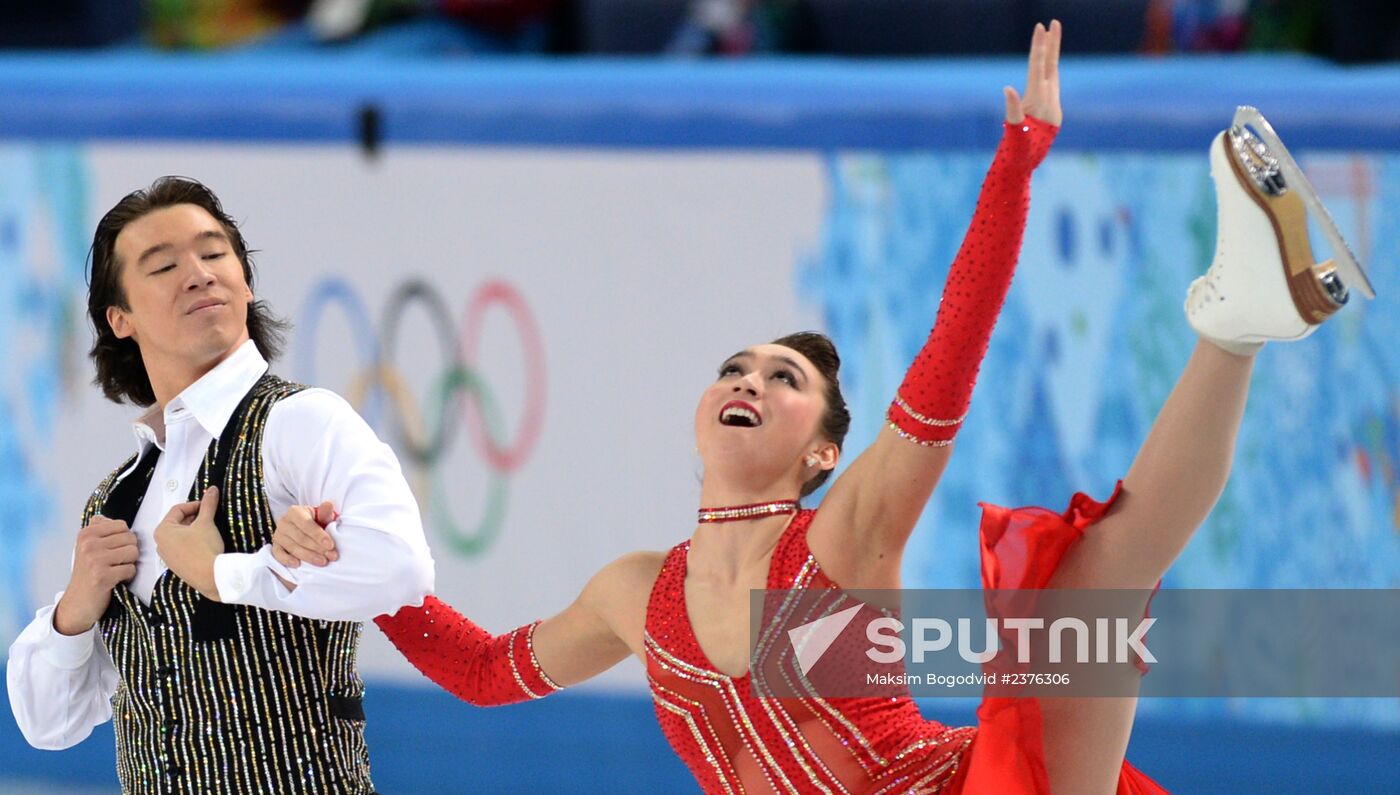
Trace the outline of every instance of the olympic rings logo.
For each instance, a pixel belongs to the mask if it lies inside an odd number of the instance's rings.
[[[301,328],[294,363],[298,377],[314,384],[318,330],[326,313],[337,308],[348,322],[361,366],[343,395],[378,432],[381,409],[388,405],[388,439],[418,470],[414,491],[425,500],[433,524],[457,553],[470,557],[483,553],[499,535],[507,506],[506,476],[525,463],[538,440],[544,417],[546,391],[544,350],[538,325],[520,293],[506,281],[494,280],[482,284],[466,303],[459,329],[445,299],[426,280],[414,279],[403,282],[390,294],[377,327],[360,295],[344,278],[328,277],[313,287],[296,318]],[[510,317],[522,346],[526,379],[523,415],[512,437],[505,437],[497,401],[476,365],[483,326],[489,310],[498,306]],[[462,424],[490,473],[483,515],[472,529],[462,528],[449,505],[438,462],[455,441]],[[422,409],[393,358],[404,316],[416,304],[426,313],[445,357],[430,391],[426,413]]]

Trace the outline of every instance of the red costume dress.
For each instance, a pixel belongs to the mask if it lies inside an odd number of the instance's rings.
[[[653,589],[646,616],[647,672],[658,720],[668,740],[707,793],[961,793],[965,795],[1024,795],[1050,793],[1042,755],[1040,710],[1034,698],[988,697],[978,710],[978,727],[951,727],[924,719],[910,696],[871,698],[758,698],[749,673],[736,679],[717,672],[698,645],[683,600],[688,542],[671,549]],[[981,528],[984,588],[1044,588],[1065,550],[1111,506],[1077,494],[1064,516],[1040,509],[986,508]],[[794,518],[773,552],[767,586],[771,590],[836,589],[808,548],[806,537],[815,511],[802,511]],[[1117,788],[1120,795],[1149,795],[1166,792],[1125,761]]]
[[[736,679],[718,672],[698,646],[684,601],[688,542],[671,549],[653,587],[647,607],[644,638],[648,679],[658,720],[668,740],[706,793],[962,793],[966,795],[1037,795],[1050,792],[1043,758],[1041,713],[1037,699],[987,695],[978,711],[978,727],[952,728],[924,719],[904,688],[885,698],[757,697],[750,674]],[[1030,174],[1048,152],[1057,128],[1029,118],[1007,129],[981,193],[970,230],[950,270],[935,326],[888,409],[889,426],[903,438],[928,447],[950,444],[965,415],[975,378],[1013,274],[1029,203]],[[494,637],[431,596],[421,608],[407,608],[375,622],[414,665],[444,688],[476,705],[504,704],[548,695],[558,689],[535,660],[532,643],[534,624]],[[980,531],[983,587],[987,589],[1045,589],[1067,549],[1110,508],[1115,496],[1103,504],[1076,493],[1064,515],[1038,508],[1010,510],[986,505]],[[768,589],[829,591],[837,588],[808,549],[807,532],[816,511],[799,511],[772,553]],[[1119,777],[1118,795],[1149,795],[1166,792],[1126,762]]]
[[[658,721],[669,742],[706,793],[937,793],[969,795],[1043,795],[1050,792],[1043,759],[1041,716],[1036,698],[986,697],[978,710],[978,727],[951,727],[924,719],[910,696],[870,698],[758,698],[748,674],[737,679],[717,672],[698,645],[684,604],[688,541],[671,549],[649,597],[645,627],[646,668]],[[406,607],[375,622],[414,665],[437,684],[475,705],[500,705],[542,697],[560,689],[537,664],[532,647],[534,624],[494,637],[431,595],[422,607]],[[985,506],[981,528],[982,582],[987,589],[1044,588],[1067,548],[1110,508],[1116,494],[1103,504],[1077,493],[1063,516],[1040,508],[1013,509]],[[773,552],[767,586],[771,590],[836,589],[808,548],[806,536],[815,511],[801,511],[792,521]],[[1167,792],[1125,761],[1117,789],[1118,795],[1155,795]]]

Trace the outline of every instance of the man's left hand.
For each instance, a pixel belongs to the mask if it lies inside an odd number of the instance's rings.
[[[208,599],[220,601],[214,575],[214,559],[225,551],[223,540],[214,522],[220,495],[217,487],[208,487],[201,501],[184,503],[174,506],[154,531],[158,554],[170,570]]]

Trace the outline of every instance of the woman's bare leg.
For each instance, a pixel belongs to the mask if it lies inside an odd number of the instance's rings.
[[[1254,357],[1231,354],[1204,340],[1198,343],[1124,479],[1124,490],[1111,512],[1070,549],[1050,585],[1054,588],[1116,588],[1153,589],[1213,508],[1224,489],[1232,464],[1236,439],[1246,403]]]
[[[1139,589],[1145,598],[1185,546],[1220,497],[1228,477],[1253,367],[1253,354],[1265,340],[1295,340],[1306,336],[1346,303],[1348,285],[1373,298],[1369,283],[1326,216],[1320,219],[1336,250],[1337,268],[1317,263],[1307,239],[1307,202],[1316,198],[1306,180],[1296,176],[1296,164],[1258,112],[1242,107],[1228,130],[1217,136],[1210,149],[1211,174],[1217,190],[1217,254],[1210,268],[1188,288],[1185,310],[1190,325],[1202,337],[1125,478],[1123,493],[1110,512],[1070,549],[1048,586],[1053,589]],[[1114,792],[1134,717],[1138,678],[1126,665],[1120,672],[1134,697],[1042,699],[1045,757],[1053,791],[1073,794]]]
[[[1124,480],[1124,491],[1108,515],[1090,528],[1081,541],[1071,548],[1050,583],[1052,589],[1152,589],[1209,513],[1223,491],[1231,466],[1237,433],[1244,410],[1254,358],[1228,353],[1210,342],[1200,341],[1158,416]],[[1095,698],[1046,698],[1041,700],[1046,767],[1054,793],[1114,793],[1134,720],[1137,698]],[[1135,688],[1139,674],[1126,665],[1119,673]]]

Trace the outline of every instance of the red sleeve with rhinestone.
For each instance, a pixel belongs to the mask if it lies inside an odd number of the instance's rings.
[[[926,446],[950,445],[965,416],[982,359],[1011,282],[1020,249],[1029,205],[1031,173],[1047,154],[1059,127],[1028,117],[1023,124],[1006,124],[1001,142],[981,190],[972,222],[948,275],[934,327],[924,347],[915,358],[886,415],[892,429],[902,437]]]
[[[495,637],[433,596],[428,596],[421,607],[404,607],[393,615],[376,617],[375,623],[406,658],[429,679],[457,697],[477,706],[497,706],[541,698],[560,689],[540,667],[533,651],[533,633],[539,621]]]

